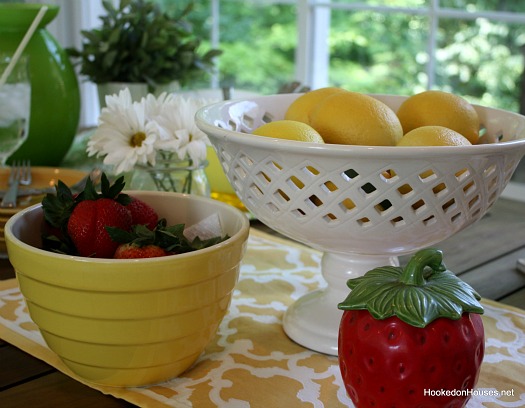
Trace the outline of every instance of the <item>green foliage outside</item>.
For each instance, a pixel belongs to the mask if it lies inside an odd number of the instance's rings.
[[[331,17],[329,84],[361,92],[400,94],[412,94],[426,89],[428,81],[427,73],[429,20],[423,15],[361,11],[351,12],[333,9]],[[484,19],[470,20],[457,20],[448,18],[441,20],[438,28],[436,74],[433,88],[454,92],[464,96],[472,102],[519,112],[520,86],[524,64],[525,26]],[[255,91],[265,94],[275,93],[283,83],[294,80],[294,61],[297,36],[296,6],[261,2],[251,5],[235,0],[221,0],[220,5],[220,48],[224,53],[217,59],[221,82],[242,89]],[[525,2],[489,0],[441,0],[441,6],[461,10],[509,11],[525,12]],[[210,1],[199,1],[189,18],[194,24],[194,32],[206,39],[210,36]],[[368,4],[418,8],[425,6],[429,0],[369,0]],[[167,8],[184,7],[181,3],[167,0],[158,0]],[[202,47],[211,48],[209,42],[203,41]]]

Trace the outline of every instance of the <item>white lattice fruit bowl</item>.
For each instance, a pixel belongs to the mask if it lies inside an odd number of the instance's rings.
[[[302,297],[289,307],[284,317],[283,326],[288,336],[301,345],[320,352],[337,355],[337,338],[341,313],[336,306],[349,294],[346,281],[378,266],[398,264],[398,257],[438,243],[480,219],[495,202],[508,182],[525,151],[525,117],[511,112],[476,106],[481,121],[484,144],[455,147],[381,147],[307,143],[268,138],[251,135],[252,130],[266,122],[282,119],[287,108],[299,94],[285,94],[222,102],[207,106],[199,111],[196,117],[198,127],[208,134],[231,184],[247,208],[261,221],[276,231],[323,252],[321,269],[328,286]],[[399,96],[373,95],[396,111],[405,97]]]

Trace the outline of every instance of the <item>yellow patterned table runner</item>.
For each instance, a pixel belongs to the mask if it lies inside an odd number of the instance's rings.
[[[88,385],[103,392],[144,407],[228,407],[232,408],[305,407],[352,407],[341,380],[337,359],[305,349],[288,339],[281,326],[283,314],[289,305],[300,296],[324,284],[320,271],[321,253],[301,245],[252,230],[240,275],[229,312],[223,321],[216,337],[195,365],[180,377],[159,385],[140,388],[117,388]],[[525,311],[489,301],[483,301],[486,311],[483,317],[486,334],[486,353],[476,394],[468,403],[467,408],[490,407],[525,407]],[[36,327],[29,317],[15,279],[0,282],[0,338],[41,359],[79,381],[84,382],[69,371],[47,347]]]

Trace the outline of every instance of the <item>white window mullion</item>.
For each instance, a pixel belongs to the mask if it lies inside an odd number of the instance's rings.
[[[435,84],[436,74],[436,59],[437,41],[437,37],[439,25],[439,0],[431,0],[428,17],[429,19],[429,34],[427,46],[428,61],[427,62],[427,89],[432,89]]]
[[[211,30],[210,36],[212,49],[220,49],[220,0],[211,0]],[[220,86],[219,73],[215,70],[212,75],[211,80],[211,88],[217,88]]]
[[[298,46],[296,52],[296,78],[304,84],[309,86],[314,89],[326,86],[328,84],[329,62],[329,45],[328,41],[330,28],[330,21],[331,9],[328,7],[323,7],[311,6],[309,0],[299,0],[297,8],[298,12],[297,22],[298,30]],[[329,4],[329,0],[325,1]]]

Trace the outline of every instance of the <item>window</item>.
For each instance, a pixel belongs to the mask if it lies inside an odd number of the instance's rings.
[[[219,72],[207,83],[198,84],[199,88],[227,85],[264,94],[275,93],[283,83],[296,80],[315,88],[330,85],[370,93],[412,94],[431,87],[457,93],[474,103],[525,113],[525,104],[522,100],[525,44],[525,2],[487,0],[252,0],[248,7],[245,0],[202,0],[197,2],[192,16],[195,31],[210,41],[205,45],[221,48],[224,52],[219,61]],[[80,14],[82,24],[97,25],[99,19],[93,16],[101,1],[85,0],[78,2],[54,0],[62,4],[64,12]],[[184,7],[180,3],[168,0],[155,0],[171,11]],[[84,116],[85,124],[93,124],[95,108],[91,108],[91,115]],[[514,177],[525,182],[524,163]],[[95,100],[92,94],[87,100]]]

